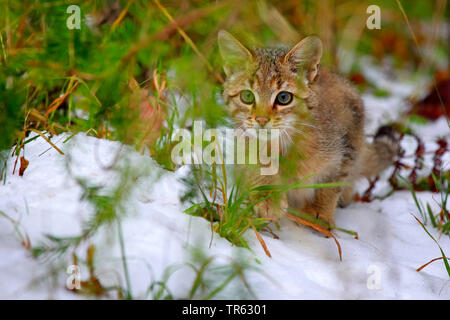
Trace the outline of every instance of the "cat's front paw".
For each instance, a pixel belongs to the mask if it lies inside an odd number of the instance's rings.
[[[282,198],[278,203],[270,199],[267,199],[255,205],[255,210],[259,217],[264,218],[270,218],[277,219],[277,220],[283,217],[287,211],[288,204],[286,199]]]
[[[311,206],[307,206],[301,211],[308,214],[317,220],[313,222],[322,226],[329,230],[331,230],[334,225],[334,217],[333,212],[329,213],[331,212],[320,211],[315,208]]]

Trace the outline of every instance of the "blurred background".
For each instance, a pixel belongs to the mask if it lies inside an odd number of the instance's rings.
[[[361,91],[370,90],[381,96],[388,94],[366,79],[360,71],[361,63],[359,57],[368,55],[375,64],[382,64],[388,57],[387,71],[394,76],[397,68],[406,69],[429,76],[431,89],[435,83],[439,88],[441,97],[448,108],[449,83],[448,76],[449,13],[447,0],[425,1],[415,0],[409,1],[381,0],[373,1],[309,0],[257,1],[196,1],[192,0],[168,1],[111,0],[107,1],[23,1],[2,0],[0,22],[0,149],[7,149],[17,144],[21,147],[32,129],[51,134],[85,131],[94,136],[122,141],[139,149],[149,148],[153,156],[166,168],[173,169],[169,158],[171,142],[168,134],[173,127],[189,127],[193,119],[204,119],[209,127],[225,124],[227,114],[220,97],[223,74],[216,41],[218,29],[226,29],[248,46],[292,45],[307,35],[318,34],[324,43],[323,64],[347,76]],[[368,29],[366,23],[371,13],[366,12],[370,4],[380,7],[380,29]],[[443,114],[442,106],[433,104],[424,106],[414,114],[434,119]],[[68,11],[69,4],[78,6],[80,15],[79,28],[69,29],[69,24],[76,22],[73,11]],[[422,91],[412,98],[413,105],[425,96]]]
[[[450,175],[443,154],[448,156],[450,97],[449,47],[449,3],[445,0],[349,0],[211,1],[189,0],[116,0],[76,1],[0,0],[0,185],[5,205],[0,214],[19,231],[21,243],[35,258],[52,254],[83,265],[89,270],[90,277],[84,284],[88,294],[99,296],[114,288],[104,288],[94,273],[94,236],[102,225],[118,224],[117,231],[122,255],[124,280],[134,276],[135,284],[144,283],[138,272],[128,272],[124,244],[140,232],[142,236],[133,248],[137,248],[152,235],[160,242],[144,249],[164,248],[159,232],[168,220],[167,238],[174,239],[172,226],[181,221],[177,198],[168,206],[165,199],[177,196],[176,172],[159,192],[153,207],[145,194],[145,216],[134,220],[135,228],[122,235],[121,219],[129,210],[129,190],[134,188],[146,194],[149,188],[136,182],[142,177],[151,186],[156,179],[149,178],[156,168],[147,169],[149,158],[114,169],[120,173],[117,185],[93,165],[98,159],[87,161],[95,152],[75,152],[75,157],[92,164],[92,168],[79,167],[79,172],[92,170],[92,180],[102,177],[99,185],[69,173],[69,179],[46,165],[37,166],[33,173],[43,172],[37,183],[24,177],[29,163],[56,163],[55,157],[28,144],[33,141],[62,154],[50,138],[63,133],[64,144],[80,132],[105,140],[79,138],[86,147],[100,142],[111,147],[115,140],[132,147],[124,152],[136,158],[131,149],[149,153],[164,169],[175,171],[170,149],[178,142],[172,140],[174,128],[192,129],[193,120],[204,120],[207,128],[231,125],[221,94],[224,75],[217,45],[217,32],[226,29],[248,47],[261,46],[293,45],[309,34],[317,34],[324,44],[323,65],[341,74],[357,87],[363,98],[367,111],[367,132],[369,136],[380,125],[391,123],[402,134],[409,135],[403,141],[407,152],[381,180],[364,181],[355,200],[370,202],[378,196],[389,197],[395,190],[409,188],[406,184],[400,185],[396,179],[400,169],[407,177],[412,191],[396,202],[405,205],[412,194],[424,221],[428,218],[439,231],[449,235],[450,223],[446,207]],[[227,186],[225,170],[219,179],[215,166],[203,176],[194,170],[183,181],[190,187],[180,200],[193,200],[186,213],[210,219],[211,228],[197,228],[196,232],[216,232],[236,246],[249,247],[243,235],[254,230],[266,254],[270,254],[258,232],[264,230],[266,240],[274,234],[261,219],[257,219],[231,183]],[[30,230],[39,231],[39,238],[48,241],[43,244],[21,232],[18,215],[34,218],[42,216],[47,223],[49,212],[64,213],[71,199],[73,206],[87,201],[92,207],[91,211],[74,209],[74,216],[84,216],[80,235],[73,236],[72,226],[66,228],[70,237],[44,232],[34,220],[28,221]],[[243,259],[243,265],[225,263],[224,284],[202,296],[196,293],[204,270],[212,260],[198,251],[194,256],[199,265],[190,295],[179,295],[188,298],[212,297],[229,282],[229,274],[240,275],[251,263]],[[442,198],[436,213],[420,208],[414,190],[440,191]],[[28,203],[23,204],[14,187],[21,187],[37,195],[32,197],[33,215],[28,215]],[[129,284],[117,288],[117,298],[133,298]],[[152,282],[149,287],[156,292],[152,297],[156,299],[172,297]],[[161,257],[160,253],[137,251],[152,264]],[[52,192],[52,200],[35,190],[41,184]],[[65,276],[66,262],[51,272]],[[9,257],[12,251],[8,242],[4,242],[4,255]],[[64,215],[54,224],[59,228],[69,220]],[[317,236],[308,232],[301,241],[310,235],[315,248]],[[379,28],[368,27],[375,23],[379,7]],[[107,147],[102,154],[110,156],[115,148]],[[227,195],[237,205],[226,206]],[[205,190],[214,201],[208,202],[201,188]],[[80,253],[80,243],[86,244],[86,253]],[[104,185],[114,190],[108,194],[102,191]],[[66,180],[77,185],[66,189]],[[64,198],[62,190],[74,197]],[[108,257],[109,242],[103,252]],[[211,282],[219,282],[214,272]],[[173,220],[167,217],[171,207]],[[205,198],[199,200],[199,189]],[[374,226],[383,232],[385,226]],[[69,164],[71,156],[63,158]],[[181,256],[178,252],[169,258]],[[183,241],[180,251],[185,250]]]

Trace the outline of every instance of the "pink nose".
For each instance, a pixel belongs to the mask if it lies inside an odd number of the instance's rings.
[[[262,126],[264,126],[269,120],[268,118],[264,117],[256,117],[255,120]]]

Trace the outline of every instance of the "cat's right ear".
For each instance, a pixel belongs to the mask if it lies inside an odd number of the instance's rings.
[[[313,82],[318,74],[318,70],[320,61],[322,54],[322,42],[318,37],[314,36],[310,36],[305,38],[297,44],[286,54],[284,58],[284,62],[293,64],[297,67],[300,72],[304,72],[304,75],[309,82]]]
[[[218,43],[220,52],[222,57],[224,61],[224,70],[227,76],[231,74],[237,69],[241,69],[248,68],[251,63],[252,63],[253,59],[251,52],[229,33],[221,29],[218,34]]]

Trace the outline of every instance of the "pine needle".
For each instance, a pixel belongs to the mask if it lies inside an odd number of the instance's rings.
[[[331,232],[315,223],[306,220],[288,213],[287,212],[286,217],[291,220],[313,228],[314,229],[324,234],[325,235],[333,238],[337,246],[340,259],[341,262],[342,260],[342,252],[341,247],[338,241],[334,235]]]
[[[57,151],[62,155],[64,155],[64,153],[54,144],[42,133],[39,131],[33,128],[30,128],[29,130],[34,132],[41,136],[44,140],[45,140]]]
[[[252,228],[255,233],[255,234],[257,238],[264,250],[267,256],[271,258],[271,256],[270,252],[267,247],[264,241],[259,233],[256,229],[254,225],[252,225]]]

